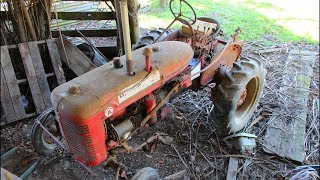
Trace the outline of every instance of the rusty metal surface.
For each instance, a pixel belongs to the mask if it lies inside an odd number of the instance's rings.
[[[72,44],[70,40],[68,40],[63,34],[61,37],[57,38],[56,42],[57,44],[58,51],[61,58],[68,66],[73,72],[79,76],[97,67],[83,52]]]
[[[245,101],[247,96],[247,89],[248,88],[244,89],[245,90],[241,93],[240,98],[237,104],[237,107],[241,106]]]
[[[212,59],[210,63],[211,65],[212,63],[211,67],[206,70],[201,76],[200,84],[203,85],[205,85],[212,80],[213,77],[219,67],[219,65],[224,65],[228,67],[232,67],[234,62],[238,59],[241,52],[241,46],[237,43],[232,43],[228,45],[226,45],[225,50],[223,49],[220,50]]]
[[[127,76],[126,73],[125,56],[120,57],[120,60],[124,66],[118,69],[114,68],[112,62],[99,67],[68,82],[56,88],[51,95],[51,99],[53,103],[53,107],[57,107],[58,103],[62,98],[65,104],[63,111],[68,111],[73,114],[75,114],[82,119],[90,117],[100,111],[103,106],[113,100],[116,102],[118,94],[126,88],[137,83],[147,77],[148,74],[145,70],[145,56],[142,55],[143,48],[133,51],[134,71],[137,75],[133,76]],[[160,75],[160,85],[172,77],[175,73],[180,72],[187,66],[189,61],[193,56],[193,51],[189,45],[181,42],[162,42],[148,46],[151,48],[157,46],[161,48],[158,52],[154,52],[151,58],[151,64],[153,68],[153,71],[158,70]],[[72,95],[68,94],[68,90],[73,86],[79,87],[80,92]]]

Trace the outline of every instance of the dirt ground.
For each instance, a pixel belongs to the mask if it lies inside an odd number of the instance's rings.
[[[257,134],[257,147],[255,153],[251,155],[242,156],[222,140],[223,138],[217,134],[208,115],[213,105],[209,98],[211,89],[207,87],[198,92],[188,91],[173,100],[170,105],[174,110],[173,115],[165,121],[161,121],[151,128],[139,133],[130,143],[132,145],[137,145],[142,139],[146,139],[156,132],[164,132],[174,139],[173,144],[169,145],[159,143],[157,148],[149,154],[141,151],[134,154],[125,154],[117,157],[128,169],[128,175],[133,174],[143,167],[152,167],[158,170],[162,178],[169,175],[188,168],[191,179],[225,179],[228,165],[229,157],[235,157],[239,159],[239,168],[237,174],[237,179],[284,179],[284,176],[292,169],[300,164],[280,157],[275,155],[268,154],[263,151],[263,140],[269,118],[268,111],[273,108],[280,108],[270,106],[270,99],[277,96],[277,89],[271,92],[266,88],[274,82],[274,74],[283,68],[283,63],[288,56],[287,51],[277,51],[257,56],[254,52],[259,49],[263,48],[267,49],[272,47],[265,47],[261,41],[247,42],[243,54],[245,56],[252,56],[260,58],[266,64],[267,72],[267,81],[263,96],[252,120],[254,120],[259,116],[263,116],[262,120],[254,124],[251,129],[246,129],[246,132]],[[96,179],[91,175],[76,162],[59,150],[52,157],[40,157],[34,150],[30,142],[30,136],[32,125],[35,119],[31,119],[18,122],[1,128],[1,153],[5,152],[17,146],[19,151],[11,158],[1,163],[1,166],[17,175],[21,175],[24,170],[40,158],[43,158],[42,162],[32,174],[26,179],[42,179],[46,180],[53,179]],[[307,125],[306,132],[312,132],[310,136],[306,137],[306,144],[312,144],[312,147],[306,145],[306,160],[303,164],[319,164],[319,135],[314,129],[319,127],[319,115],[314,113],[319,110],[319,103],[315,106],[312,102],[319,100],[319,72],[318,59],[314,68],[314,75],[310,87]],[[285,47],[289,50],[293,48],[301,48],[307,50],[318,52],[319,46],[304,44],[294,44],[278,43],[277,47]],[[113,170],[104,170],[102,167],[98,166],[92,169],[101,177],[105,177],[105,179],[112,179]],[[183,163],[179,156],[186,162],[187,168]],[[274,86],[276,89],[280,86]]]

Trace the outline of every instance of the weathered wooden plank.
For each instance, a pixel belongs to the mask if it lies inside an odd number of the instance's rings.
[[[97,67],[94,63],[77,48],[64,36],[62,34],[62,37],[56,39],[58,51],[61,58],[75,74],[79,76]]]
[[[60,57],[58,53],[58,50],[56,44],[54,42],[56,41],[52,39],[47,39],[46,42],[48,49],[50,57],[54,70],[57,80],[57,81],[59,85],[65,83],[66,81],[64,74],[64,72],[62,68],[62,65]]]
[[[297,50],[292,49],[289,53],[285,66],[286,67],[283,73],[283,79],[281,88],[277,91],[281,93],[290,95],[283,99],[283,103],[290,105],[290,108],[293,113],[289,121],[285,118],[281,116],[275,116],[271,117],[268,123],[266,134],[264,140],[264,150],[269,153],[276,154],[282,157],[294,160],[294,161],[303,162],[305,157],[305,149],[304,145],[305,137],[305,130],[306,126],[308,98],[309,92],[308,90],[310,86],[311,78],[310,78],[313,74],[313,67],[317,57],[317,52]]]
[[[1,180],[23,180],[14,174],[1,167]]]
[[[102,30],[81,30],[81,32],[84,36],[89,37],[104,37],[117,36],[117,30],[115,29],[104,29]],[[62,30],[61,33],[66,36],[77,37],[81,37],[81,36],[77,31],[73,30]],[[59,31],[55,30],[54,31],[50,31],[52,32],[52,36],[56,38],[60,36]]]
[[[33,63],[33,64],[38,82],[41,92],[42,97],[46,108],[48,108],[52,106],[51,104],[50,95],[50,88],[47,80],[47,76],[45,72],[41,58],[41,57],[38,46],[36,42],[30,42],[28,43],[29,49]]]
[[[16,115],[13,104],[12,103],[10,95],[7,84],[3,71],[2,66],[1,68],[1,102],[4,112],[6,116],[6,122],[4,123],[8,123],[13,121],[16,120]]]
[[[53,73],[48,73],[47,72],[46,77],[51,77],[56,75]]]
[[[113,12],[57,12],[58,16],[58,19],[69,20],[114,20],[114,17]],[[54,11],[52,14],[52,17],[54,20],[55,16]]]
[[[13,104],[17,119],[21,119],[25,117],[26,116],[26,112],[24,107],[23,104],[19,87],[17,81],[16,77],[9,53],[9,52],[6,46],[1,46],[1,64],[4,76],[6,80],[11,99]]]
[[[7,48],[10,49],[14,48],[18,48],[18,45],[16,44],[10,44],[12,45],[7,45]],[[45,40],[42,40],[38,41],[33,41],[37,44],[41,44],[45,43]]]
[[[104,47],[97,47],[101,53],[102,52],[106,57],[113,57],[117,56],[116,46],[108,46]],[[8,45],[7,48],[9,49],[13,48],[17,48],[18,47],[17,44],[12,44],[14,45]],[[37,44],[42,44],[47,42],[44,40],[40,40],[42,41],[33,41]],[[81,31],[82,33],[82,30]]]
[[[44,111],[45,110],[45,106],[40,87],[38,83],[36,74],[35,70],[30,53],[29,48],[27,43],[20,43],[22,44],[18,44],[18,46],[21,56],[24,67],[28,81],[32,96],[37,113],[40,113]]]
[[[236,158],[230,157],[228,167],[227,175],[226,180],[236,180],[238,167],[238,159]]]

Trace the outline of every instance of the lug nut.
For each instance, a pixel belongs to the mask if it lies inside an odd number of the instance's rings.
[[[121,63],[120,58],[119,57],[115,57],[114,56],[113,61],[114,68],[122,68],[123,66]]]
[[[156,46],[151,49],[155,52],[158,52],[160,49],[160,47]]]

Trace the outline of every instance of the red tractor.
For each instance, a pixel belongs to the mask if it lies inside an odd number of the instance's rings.
[[[172,5],[174,0],[170,0],[170,8],[175,18],[173,22],[149,45],[140,43],[135,46],[136,50],[132,51],[131,46],[128,18],[127,5],[126,0],[121,0],[122,25],[125,49],[125,56],[117,57],[112,61],[59,86],[52,91],[51,98],[53,108],[46,111],[38,117],[32,131],[32,143],[39,154],[51,154],[59,144],[76,160],[86,167],[102,164],[119,166],[114,158],[119,152],[134,152],[159,137],[159,135],[153,136],[140,146],[136,147],[130,147],[127,142],[138,132],[139,128],[153,125],[167,116],[170,108],[167,104],[172,99],[188,89],[198,90],[210,84],[212,88],[211,98],[214,104],[214,108],[210,115],[217,130],[226,135],[240,131],[249,121],[257,105],[261,95],[266,73],[263,63],[256,59],[241,58],[240,55],[243,43],[237,39],[241,30],[237,29],[228,41],[219,40],[220,24],[217,20],[209,18],[197,18],[193,8],[184,0],[178,0],[179,4],[189,7],[194,17],[186,17],[181,11],[173,12]],[[175,21],[180,21],[184,25],[178,30],[168,34],[168,30]],[[57,136],[64,138],[64,143],[60,142]],[[217,47],[223,47],[218,52]]]

